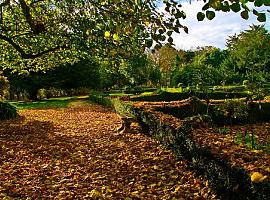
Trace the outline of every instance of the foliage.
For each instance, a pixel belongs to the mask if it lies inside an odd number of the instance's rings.
[[[266,20],[266,15],[267,11],[260,11],[262,10],[257,8],[264,6],[268,6],[270,5],[268,1],[258,0],[247,0],[243,1],[241,0],[237,0],[230,2],[221,0],[213,0],[211,1],[205,1],[205,5],[202,7],[202,11],[198,13],[197,12],[197,17],[198,21],[203,21],[206,17],[208,20],[212,20],[215,16],[215,12],[213,11],[219,11],[228,12],[232,11],[233,12],[240,12],[240,16],[245,20],[249,18],[249,16],[250,12],[258,18],[256,19],[260,22],[265,22]]]
[[[120,73],[123,74],[128,81],[128,85],[134,86],[137,85],[141,85],[146,84],[151,81],[151,84],[155,84],[159,82],[160,78],[160,73],[159,71],[147,54],[134,54],[133,56],[125,61],[126,62],[122,61],[120,68]]]
[[[131,111],[132,105],[131,103],[126,101],[122,101],[118,98],[114,98],[113,100],[112,98],[112,103],[115,110],[117,114],[118,114],[122,117],[130,117],[134,118],[134,116]]]
[[[255,135],[250,134],[249,131],[246,131],[243,135],[243,131],[241,131],[237,133],[235,141],[237,144],[241,144],[245,145],[249,148],[252,149],[261,150],[265,150],[266,148],[266,147],[260,144],[257,144],[256,140],[257,136]]]
[[[101,1],[84,0],[82,1],[75,0],[65,1],[29,1],[21,0],[15,3],[9,0],[3,0],[0,5],[2,14],[1,21],[1,35],[0,33],[2,61],[5,67],[12,67],[13,63],[18,71],[24,68],[28,70],[33,70],[39,68],[47,68],[53,66],[58,63],[73,63],[82,58],[88,58],[88,55],[98,55],[102,57],[112,57],[116,55],[127,57],[135,50],[140,49],[142,44],[151,48],[154,40],[159,47],[163,41],[173,42],[171,35],[173,31],[179,32],[182,29],[187,32],[187,28],[181,24],[179,20],[186,17],[184,12],[180,9],[180,5],[173,1],[164,1],[166,8],[165,10],[157,9],[157,2],[152,0],[148,1],[120,1],[118,2],[105,0]]]
[[[108,106],[109,107],[113,107],[113,104],[110,97],[105,94],[104,93],[95,91],[96,92],[92,92],[89,96],[89,100],[92,102],[96,103],[100,105]]]
[[[219,67],[225,58],[226,54],[226,52],[216,48],[212,47],[206,47],[204,48],[200,48],[195,51],[195,55],[191,62],[184,65],[178,70],[174,73],[173,78],[174,85],[181,83],[187,86],[190,85],[204,85],[202,86],[211,85],[216,85],[220,84],[224,77],[222,72],[219,68]]]
[[[0,198],[21,199],[33,198],[42,199],[50,196],[61,199],[107,199],[155,199],[159,198],[166,199],[193,199],[197,198],[216,199],[215,194],[209,188],[205,179],[198,177],[189,169],[186,160],[178,161],[173,158],[172,152],[166,149],[156,141],[142,134],[140,129],[132,127],[136,134],[121,134],[115,130],[121,122],[115,113],[108,109],[94,104],[64,109],[34,110],[20,110],[21,117],[15,120],[0,123],[0,146],[1,150],[0,165],[1,174],[0,179]]]
[[[165,0],[159,1],[151,0],[143,1],[139,0],[133,1],[120,1],[118,2],[105,0],[99,1],[86,0],[54,1],[45,0],[39,1],[31,1],[21,0],[17,1],[9,0],[3,0],[0,5],[1,11],[1,17],[0,21],[1,29],[0,35],[1,45],[1,62],[4,68],[9,67],[16,71],[46,69],[64,63],[73,63],[97,55],[102,58],[110,58],[114,60],[121,58],[129,58],[137,51],[143,52],[147,46],[149,48],[153,46],[157,49],[165,43],[173,44],[173,38],[171,37],[173,32],[179,33],[182,29],[188,33],[188,28],[181,23],[181,19],[185,19],[186,15],[179,2]],[[257,21],[266,21],[266,16],[264,12],[254,8],[249,8],[247,3],[252,0],[244,1],[237,0],[229,3],[223,0],[207,0],[203,7],[203,11],[198,13],[197,18],[202,21],[205,17],[210,20],[215,17],[215,11],[221,11],[226,12],[231,11],[236,12],[240,12],[242,18],[247,19],[250,12],[257,16]],[[261,0],[257,0],[253,2],[256,7],[270,6]],[[163,2],[164,9],[158,9]],[[182,58],[176,62],[178,66]]]
[[[210,88],[208,94],[204,91],[199,91],[195,89],[190,89],[185,88],[184,92],[175,92],[175,89],[171,92],[166,92],[171,90],[170,89],[166,90],[158,89],[150,95],[144,95],[131,97],[132,102],[133,101],[143,101],[154,102],[167,101],[165,102],[174,101],[183,100],[193,96],[195,96],[201,99],[207,99],[205,100],[214,99],[216,100],[221,99],[225,99],[242,98],[246,97],[249,95],[245,92],[237,92],[217,91],[211,91]]]
[[[10,104],[6,102],[1,102],[0,100],[0,120],[5,120],[14,118],[18,116],[16,107],[15,107]]]
[[[74,95],[71,91],[72,89],[85,88],[96,88],[100,87],[100,79],[99,70],[100,66],[98,62],[93,58],[85,60],[81,60],[73,64],[67,64],[56,67],[58,68],[49,69],[45,72],[41,71],[36,72],[32,71],[25,73],[14,72],[8,69],[4,70],[4,73],[7,77],[10,83],[10,94],[19,93],[25,91],[29,92],[29,99],[33,100],[37,100],[38,96],[38,91],[41,89],[47,89],[48,94],[47,97],[52,97],[52,93],[57,93],[57,91],[53,91],[52,87],[53,88],[63,90],[67,92],[70,91],[68,95]]]
[[[223,104],[217,108],[217,112],[221,112],[219,114],[226,117],[229,121],[226,123],[233,123],[234,119],[237,119],[237,121],[247,122],[248,112],[248,108],[246,103],[242,101],[236,100],[225,100]],[[219,118],[217,121],[220,120]],[[218,117],[217,115],[216,117]]]
[[[258,82],[258,73],[261,73],[263,79],[264,75],[270,71],[269,66],[270,51],[270,47],[268,43],[270,39],[270,36],[267,30],[262,26],[258,26],[252,25],[249,29],[242,32],[238,35],[231,36],[227,41],[227,45],[230,55],[233,59],[236,64],[235,71],[240,73],[244,75],[249,82]]]

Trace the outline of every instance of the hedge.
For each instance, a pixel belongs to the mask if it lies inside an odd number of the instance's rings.
[[[214,101],[208,102],[208,106],[206,101],[202,101],[194,97],[192,97],[186,100],[170,102],[159,102],[153,103],[149,102],[147,107],[151,107],[155,111],[161,112],[165,114],[171,115],[180,119],[185,119],[183,118],[189,117],[200,114],[202,115],[206,114],[210,116],[213,120],[216,125],[237,124],[241,124],[261,122],[270,122],[270,102],[248,102],[241,100],[236,100]],[[190,101],[193,99],[193,102]]]
[[[18,116],[16,107],[13,106],[7,102],[0,102],[0,120],[5,120],[14,118]]]
[[[192,129],[194,126],[192,120],[187,119],[185,120],[181,120],[174,117],[154,110],[149,107],[138,106],[133,107],[133,112],[144,131],[145,131],[153,137],[157,139],[164,145],[171,149],[174,153],[176,159],[185,159],[189,162],[189,166],[199,174],[208,179],[209,187],[216,192],[219,198],[224,199],[246,199],[261,200],[268,199],[270,195],[270,183],[252,183],[250,177],[244,169],[231,166],[227,160],[222,159],[216,155],[212,154],[208,149],[201,147],[192,140],[191,133]]]
[[[190,92],[176,93],[172,93],[164,91],[161,91],[163,92],[157,94],[144,96],[132,97],[131,98],[132,101],[143,101],[154,102],[167,101],[165,102],[172,101],[177,101],[186,99],[193,96],[196,96],[201,99],[226,99],[241,98],[249,96],[246,94],[248,93],[240,92],[215,92],[210,93],[196,92]]]

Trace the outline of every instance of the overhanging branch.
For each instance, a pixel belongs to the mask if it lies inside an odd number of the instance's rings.
[[[38,34],[45,31],[45,27],[43,23],[42,25],[42,22],[38,22],[33,20],[32,15],[31,15],[29,6],[26,4],[25,0],[19,0],[24,16],[27,22],[30,26],[30,27],[34,34]]]
[[[60,49],[69,49],[66,45],[62,46],[57,46],[53,48],[48,49],[35,54],[28,53],[24,53],[26,52],[21,48],[23,47],[21,47],[11,39],[1,34],[0,35],[0,39],[1,39],[7,42],[15,48],[13,49],[16,49],[20,54],[23,59],[34,59],[40,57],[45,54],[56,51]]]

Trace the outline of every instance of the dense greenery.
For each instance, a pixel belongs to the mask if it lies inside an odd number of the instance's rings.
[[[4,67],[10,67],[14,70],[20,71],[23,69],[29,70],[44,69],[52,67],[60,63],[74,63],[81,59],[86,59],[90,56],[97,55],[104,58],[111,58],[114,60],[118,57],[130,57],[135,50],[139,50],[143,51],[145,47],[150,47],[154,45],[159,49],[164,42],[172,44],[173,40],[171,36],[173,32],[179,33],[182,29],[188,33],[188,28],[179,21],[186,18],[185,12],[181,8],[181,3],[171,0],[164,0],[160,1],[152,0],[124,0],[126,1],[106,0],[97,1],[89,0],[70,0],[66,1],[46,0],[0,0],[0,7],[1,14],[0,21],[1,64]],[[269,2],[260,0],[237,0],[230,2],[223,0],[206,0],[201,12],[198,13],[197,18],[200,21],[206,18],[210,20],[215,17],[215,11],[219,11],[228,12],[228,11],[239,12],[242,18],[247,19],[250,13],[256,15],[258,21],[266,21],[266,11],[261,11],[256,7],[269,6]],[[159,9],[162,2],[165,9]]]
[[[10,104],[6,102],[0,102],[0,120],[4,120],[11,119],[17,117],[17,111],[15,107]]]
[[[170,65],[172,70],[167,69],[166,74],[170,74],[171,78],[170,85],[176,86],[180,83],[186,86],[207,85],[236,84],[242,84],[243,80],[247,80],[251,83],[262,85],[265,82],[269,81],[269,69],[270,47],[269,43],[270,39],[270,33],[262,26],[257,26],[253,25],[249,29],[242,32],[227,39],[227,49],[223,50],[213,47],[198,48],[191,55],[190,51],[183,52],[183,51],[166,51],[166,54],[170,54],[171,59],[172,61]],[[158,59],[162,59],[162,55],[160,55]],[[187,59],[188,54],[190,59],[188,61]],[[253,87],[259,87],[257,85]]]

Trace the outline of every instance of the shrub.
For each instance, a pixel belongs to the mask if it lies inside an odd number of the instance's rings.
[[[17,111],[16,107],[15,107],[10,104],[6,102],[0,102],[0,120],[2,120],[11,119],[17,117],[18,113],[17,115]]]
[[[117,114],[118,113],[120,116],[125,117],[132,117],[132,118],[134,117],[132,113],[131,112],[131,108],[132,106],[130,102],[124,102],[122,101],[118,98],[113,98],[115,99],[111,99],[111,102]]]
[[[172,93],[160,90],[159,88],[157,91],[153,92],[153,95],[142,96],[136,97],[131,97],[131,100],[134,101],[150,101],[154,102],[167,101],[177,101],[186,99],[190,97],[195,96],[201,99],[224,99],[241,98],[245,97],[248,95],[244,92],[229,92],[219,91],[210,93],[196,92],[192,91],[188,92],[176,93]]]
[[[110,107],[113,107],[112,101],[111,100],[109,96],[108,98],[108,95],[103,94],[105,93],[97,92],[92,92],[89,96],[89,100],[93,102],[98,104],[103,105]]]

